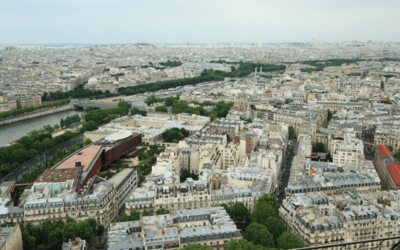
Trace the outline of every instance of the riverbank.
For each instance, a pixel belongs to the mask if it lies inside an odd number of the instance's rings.
[[[0,147],[4,147],[8,143],[19,139],[24,136],[25,136],[33,130],[37,130],[41,129],[45,125],[49,125],[53,126],[57,124],[60,125],[60,120],[72,115],[79,114],[80,116],[84,114],[84,112],[78,109],[70,110],[63,111],[55,113],[34,118],[0,126]]]
[[[58,107],[54,107],[43,110],[39,110],[30,112],[26,114],[15,117],[6,118],[6,119],[0,121],[0,127],[4,125],[7,125],[35,118],[43,116],[51,115],[57,113],[70,110],[73,110],[78,109],[72,104],[68,104],[63,106]]]

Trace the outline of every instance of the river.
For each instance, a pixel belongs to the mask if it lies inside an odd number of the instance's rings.
[[[68,110],[70,111],[65,111],[57,113],[50,115],[39,117],[28,120],[18,122],[14,123],[8,125],[0,126],[0,147],[4,147],[8,143],[18,139],[24,136],[28,133],[33,130],[37,130],[41,128],[46,125],[50,125],[54,126],[56,124],[60,124],[61,118],[65,118],[72,115],[78,114],[82,115],[84,111],[76,110]]]

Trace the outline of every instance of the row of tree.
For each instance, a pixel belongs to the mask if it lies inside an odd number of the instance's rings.
[[[60,122],[61,128],[68,127],[74,123],[79,122],[81,121],[81,117],[77,114],[71,116],[69,116],[64,119],[61,119]]]
[[[86,122],[94,122],[98,125],[99,125],[110,122],[112,120],[118,117],[127,115],[128,114],[132,104],[128,103],[130,102],[120,101],[117,107],[104,109],[90,109],[92,108],[87,109],[87,113],[85,114],[84,118]]]
[[[70,100],[68,99],[65,100],[55,101],[52,103],[47,103],[36,106],[27,107],[25,108],[8,111],[2,112],[0,112],[0,118],[5,118],[14,116],[22,114],[27,112],[31,112],[37,110],[43,109],[60,106],[63,105],[70,103]]]
[[[356,62],[362,61],[366,61],[363,59],[333,59],[329,60],[322,60],[324,61],[318,60],[303,61],[298,63],[304,64],[311,65],[309,66],[313,66],[316,68],[309,69],[301,68],[301,71],[310,73],[314,71],[323,71],[324,68],[328,66],[340,66],[343,64],[358,63]]]
[[[154,95],[150,95],[145,101],[145,103],[149,106],[154,103],[166,102],[165,103],[166,106],[171,106],[173,103],[174,102],[179,100],[179,95],[175,96],[177,97],[158,98]]]
[[[47,92],[43,93],[42,98],[42,100],[59,100],[68,98],[72,97],[73,98],[85,98],[94,99],[107,98],[120,95],[121,94],[116,93],[112,94],[107,90],[104,92],[100,91],[102,90],[93,91],[89,89],[84,89],[84,85],[80,85],[73,90],[71,90],[66,92],[62,92],[60,91],[47,93]]]
[[[60,219],[54,222],[54,223],[49,220],[43,222],[42,226],[37,226],[33,227],[31,223],[25,224],[27,225],[20,224],[22,236],[23,248],[25,250],[38,249],[44,249],[44,246],[47,246],[51,249],[61,249],[63,242],[67,242],[70,240],[74,240],[78,237],[89,242],[96,234],[100,236],[104,231],[104,226],[102,225],[97,226],[97,223],[95,219],[88,219],[77,223],[73,218],[67,218],[66,223]]]
[[[54,158],[48,162],[44,165],[39,165],[32,171],[28,174],[22,176],[20,180],[34,180],[38,178],[46,169],[49,169],[55,165],[59,162],[64,158],[78,150],[82,148],[83,146],[88,145],[93,142],[89,139],[86,139],[85,143],[81,142],[77,144],[77,147],[73,146],[68,150],[63,151],[59,150],[57,150],[55,158]]]
[[[167,67],[177,67],[182,65],[182,62],[180,61],[172,61],[168,60],[167,62],[163,63],[164,62],[158,63],[161,65]]]

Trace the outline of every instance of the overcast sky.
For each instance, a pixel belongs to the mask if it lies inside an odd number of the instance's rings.
[[[216,42],[239,43],[271,43],[292,42],[331,41],[367,40],[380,41],[400,41],[400,0],[394,0],[245,0],[107,0],[0,0],[0,44],[23,43],[98,43],[102,44],[136,42],[140,39],[150,43],[212,43]]]

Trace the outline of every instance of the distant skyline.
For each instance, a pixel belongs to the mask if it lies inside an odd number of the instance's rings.
[[[102,0],[68,1],[40,0],[1,0],[0,5],[0,44],[52,44],[63,43],[110,44],[135,42],[139,39],[151,44],[192,43],[272,43],[295,42],[332,41],[370,40],[400,42],[400,35],[398,25],[400,21],[400,1],[377,0],[337,0],[333,1],[319,0],[309,0],[305,1],[291,0],[271,1],[263,0],[212,0],[195,1],[181,0],[150,0],[146,1],[122,0],[106,1]]]

